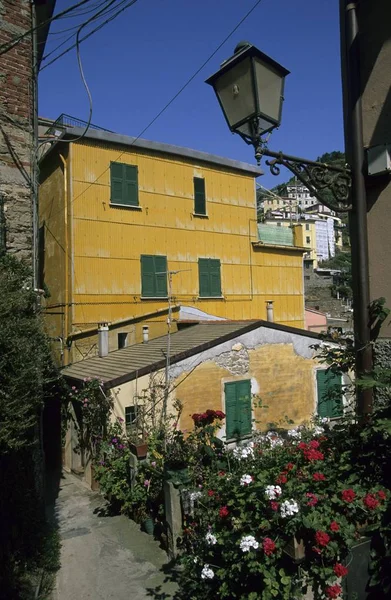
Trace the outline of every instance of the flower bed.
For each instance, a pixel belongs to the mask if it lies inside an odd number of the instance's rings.
[[[193,516],[188,520],[182,541],[184,570],[183,583],[187,596],[195,599],[210,598],[283,599],[300,598],[307,585],[311,585],[318,599],[339,598],[342,592],[341,580],[348,572],[347,561],[351,548],[361,536],[360,530],[365,526],[377,526],[386,507],[389,493],[379,485],[370,487],[358,477],[349,461],[349,454],[340,451],[331,432],[318,425],[288,432],[285,439],[273,432],[260,436],[251,443],[226,454],[227,470],[208,474]],[[287,553],[294,540],[301,546],[300,572]]]

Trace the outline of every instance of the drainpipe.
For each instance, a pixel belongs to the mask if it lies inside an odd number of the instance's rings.
[[[68,254],[70,250],[68,236],[68,184],[67,179],[68,177],[67,162],[63,155],[59,153],[59,157],[63,164],[63,173],[64,213],[64,238],[65,258],[64,256],[65,264],[64,275],[65,279],[64,292],[64,326],[63,339],[66,340],[69,334],[69,269]],[[67,359],[66,363],[68,363]]]
[[[148,343],[149,337],[149,327],[147,326],[143,326],[142,330],[143,332],[143,343]]]
[[[274,322],[274,316],[273,301],[267,301],[266,303],[267,317],[267,321],[270,322]]]
[[[108,334],[109,330],[108,323],[104,322],[98,324],[98,351],[99,357],[104,357],[108,355],[109,351],[109,343]]]
[[[351,236],[352,272],[355,346],[356,362],[356,378],[372,372],[373,364],[369,311],[370,298],[369,285],[369,271],[366,192],[364,172],[365,164],[362,119],[359,30],[357,12],[358,3],[347,0],[340,0],[341,18],[341,43],[344,108],[345,134],[345,143],[347,156],[352,172],[352,186],[351,195],[353,208],[349,214],[349,220]],[[359,415],[364,416],[372,411],[373,393],[371,389],[359,390],[357,397],[357,411]]]

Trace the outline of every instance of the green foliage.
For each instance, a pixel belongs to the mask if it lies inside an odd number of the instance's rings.
[[[2,254],[0,258],[0,486],[0,529],[1,533],[0,556],[0,597],[9,600],[27,597],[36,572],[45,568],[47,529],[45,519],[43,497],[43,459],[40,446],[40,415],[45,402],[49,402],[59,381],[58,373],[51,360],[48,340],[44,332],[41,318],[37,310],[36,296],[32,289],[30,269],[10,255]]]
[[[41,318],[36,313],[36,296],[32,290],[29,269],[10,255],[2,255],[0,259],[0,318],[1,322],[0,335],[0,454],[21,449],[35,441],[37,419],[44,402],[43,386],[52,386],[58,377],[51,360],[48,341],[43,329]]]

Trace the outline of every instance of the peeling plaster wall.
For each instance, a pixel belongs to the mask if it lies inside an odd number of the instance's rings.
[[[297,425],[310,418],[316,410],[317,399],[315,369],[320,365],[314,357],[315,351],[311,347],[316,340],[291,333],[265,328],[261,328],[189,358],[171,367],[170,378],[176,388],[171,400],[178,398],[183,402],[184,408],[180,423],[182,429],[192,429],[193,425],[191,415],[196,412],[203,412],[209,408],[225,410],[224,383],[246,379],[251,379],[251,389],[254,396],[253,405],[253,417],[256,421],[256,428],[264,429],[271,423],[287,424],[284,417],[291,419]],[[220,437],[225,437],[225,426],[219,432]]]

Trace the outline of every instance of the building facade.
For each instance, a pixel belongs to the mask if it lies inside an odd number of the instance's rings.
[[[165,334],[168,307],[187,306],[218,317],[232,320],[266,318],[266,301],[274,301],[275,321],[297,327],[304,327],[302,249],[260,243],[257,234],[255,178],[262,173],[254,166],[191,150],[100,131],[90,130],[82,140],[71,142],[78,129],[66,130],[41,161],[40,212],[40,229],[45,242],[42,269],[50,294],[45,310],[49,334],[60,341],[58,346],[63,348],[63,364],[96,353],[96,329],[99,322],[111,323],[110,350],[117,347],[117,335],[129,332],[132,343],[142,340],[142,326],[148,321],[151,337]]]
[[[49,23],[45,23],[52,17],[55,0],[38,1],[16,0],[0,2],[0,44],[1,48],[0,63],[1,67],[0,90],[0,248],[28,261],[35,270],[36,276],[37,222],[36,148],[37,140],[36,126],[37,118],[37,77],[48,31]],[[20,40],[18,36],[26,32],[32,32]]]

